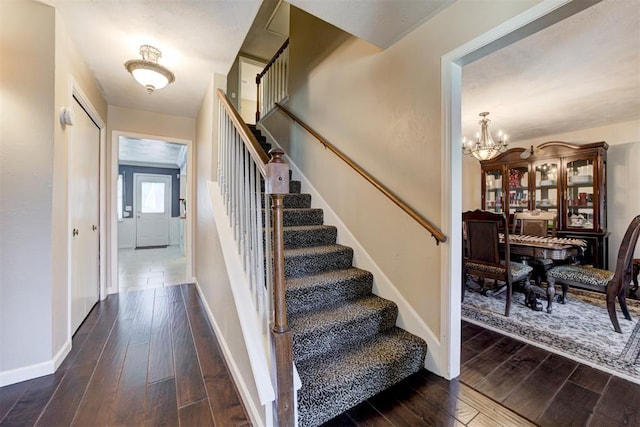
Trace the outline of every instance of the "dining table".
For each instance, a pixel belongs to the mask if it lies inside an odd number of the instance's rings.
[[[546,297],[548,303],[546,312],[551,313],[552,309],[552,302],[555,296],[555,288],[547,285],[546,289],[541,286],[542,282],[546,282],[546,271],[556,263],[567,262],[572,262],[587,249],[588,245],[586,241],[582,239],[548,236],[540,236],[509,234],[509,252],[534,268],[534,284],[528,281],[525,285],[525,303],[535,309],[542,309],[529,303],[528,299],[532,292]],[[504,245],[504,234],[500,232],[500,242]],[[559,301],[564,304],[564,300]]]

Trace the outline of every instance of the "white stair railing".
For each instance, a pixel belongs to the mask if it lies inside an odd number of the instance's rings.
[[[271,160],[267,155],[222,90],[218,90],[219,108],[219,153],[217,176],[221,196],[232,232],[252,307],[244,310],[238,316],[251,316],[251,309],[260,327],[260,334],[263,338],[260,343],[251,342],[246,345],[254,349],[261,346],[273,368],[270,374],[275,392],[274,417],[275,426],[294,426],[292,336],[287,322],[284,275],[284,260],[282,216],[284,194],[289,193],[289,167],[282,157],[285,153],[278,149],[270,150]],[[245,337],[257,335],[243,330]]]
[[[267,64],[261,73],[256,76],[257,94],[257,100],[256,123],[262,118],[275,108],[275,103],[283,101],[288,95],[289,57],[289,38],[285,42]]]

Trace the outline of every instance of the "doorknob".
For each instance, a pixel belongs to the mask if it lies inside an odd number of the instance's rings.
[[[77,236],[79,234],[79,230],[76,228],[74,228],[72,232],[73,237],[74,236]]]
[[[94,232],[97,228],[97,226],[96,225],[92,225],[92,229]]]

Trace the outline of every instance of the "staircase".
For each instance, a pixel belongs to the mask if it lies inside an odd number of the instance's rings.
[[[352,266],[353,252],[351,248],[336,244],[337,228],[323,224],[323,210],[311,208],[311,195],[300,193],[300,181],[290,181],[290,194],[284,197],[284,226],[286,298],[289,325],[293,333],[293,358],[302,382],[302,387],[298,394],[298,424],[303,427],[320,425],[419,370],[423,365],[427,349],[426,343],[422,339],[395,326],[398,310],[396,304],[372,294],[373,274]],[[249,126],[266,152],[271,148],[259,131]]]

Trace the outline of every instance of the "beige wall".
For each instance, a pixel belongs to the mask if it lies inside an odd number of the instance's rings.
[[[109,105],[108,110],[109,121],[108,126],[108,140],[110,140],[112,131],[116,131],[127,132],[190,140],[195,140],[195,119],[188,117],[175,116]]]
[[[99,88],[84,61],[71,40],[60,15],[56,11],[55,22],[55,106],[54,111],[58,112],[63,107],[72,107],[71,85],[74,85],[86,95],[88,101],[99,116],[103,123],[107,123],[107,105]],[[53,181],[52,244],[53,248],[64,248],[68,246],[70,233],[68,221],[68,180],[69,172],[68,155],[69,139],[74,127],[63,127],[54,115],[54,153],[53,157],[54,169]],[[67,250],[54,250],[52,254],[53,282],[52,309],[53,354],[57,352],[68,339],[68,290],[69,272],[67,267],[69,260]]]
[[[54,106],[55,36],[54,9],[43,4],[20,1],[2,1],[0,5],[0,104],[2,113],[0,117],[0,306],[0,374],[6,371],[48,361],[52,358],[51,321],[52,311],[52,191],[54,142],[52,137],[55,113]]]
[[[436,225],[441,223],[441,93],[440,60],[443,55],[509,18],[525,10],[538,1],[504,2],[500,1],[456,2],[385,51],[353,37],[295,8],[291,8],[290,83],[289,108]],[[436,246],[432,237],[405,214],[298,128],[291,127],[289,155],[435,334],[440,338],[441,296],[442,285],[440,276],[442,251],[447,245]]]
[[[0,146],[1,172],[0,279],[0,385],[8,371],[27,377],[41,375],[53,369],[53,358],[69,343],[68,328],[68,197],[67,193],[69,128],[65,129],[59,124],[58,113],[62,106],[71,106],[71,81],[85,93],[102,119],[106,122],[106,105],[87,68],[75,49],[54,9],[40,3],[28,1],[0,1],[1,33],[1,95],[2,108]]]
[[[217,134],[218,99],[214,92],[219,88],[224,89],[226,85],[226,77],[216,74],[212,78],[196,120],[197,198],[195,236],[196,251],[195,274],[204,298],[209,307],[221,334],[218,338],[228,349],[232,355],[234,364],[237,368],[234,374],[240,374],[248,395],[241,393],[244,397],[252,400],[252,406],[259,408],[260,404],[256,387],[233,297],[214,218],[207,183],[216,179],[218,141]]]

